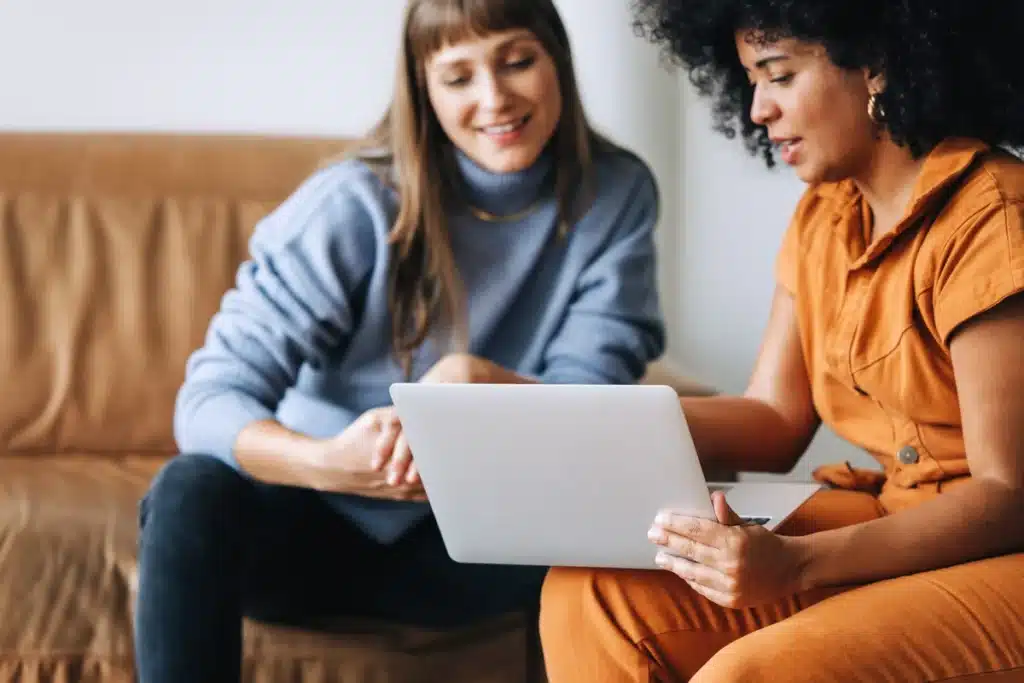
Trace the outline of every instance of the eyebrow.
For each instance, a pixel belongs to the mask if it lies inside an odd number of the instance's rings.
[[[755,69],[762,69],[770,64],[789,60],[791,56],[785,55],[774,55],[758,60],[755,64]],[[749,72],[750,70],[744,66],[744,71]]]

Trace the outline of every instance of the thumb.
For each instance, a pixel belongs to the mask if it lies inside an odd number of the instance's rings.
[[[712,494],[712,502],[715,510],[717,521],[722,524],[728,526],[739,525],[744,523],[743,519],[733,511],[726,501],[725,492],[717,491]]]

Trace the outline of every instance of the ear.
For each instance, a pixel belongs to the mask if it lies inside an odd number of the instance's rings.
[[[864,67],[862,71],[865,81],[865,85],[869,94],[877,94],[883,92],[886,88],[886,79],[884,71],[878,67]]]

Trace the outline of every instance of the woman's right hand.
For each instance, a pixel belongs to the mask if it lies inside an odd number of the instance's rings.
[[[342,486],[327,486],[342,492],[376,498],[400,500],[426,501],[426,494],[418,477],[408,476],[404,471],[400,477],[388,464],[393,461],[393,455],[408,450],[395,410],[391,407],[381,407],[366,411],[354,421],[338,436],[321,442],[319,449],[319,464],[328,479],[335,473],[345,480]]]

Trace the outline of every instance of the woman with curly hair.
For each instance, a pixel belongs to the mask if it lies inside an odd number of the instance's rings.
[[[1024,324],[1024,164],[1008,151],[1024,145],[1024,78],[1016,48],[1024,7],[1019,0],[944,3],[922,0],[639,0],[638,25],[684,67],[700,93],[713,99],[716,129],[741,138],[770,165],[780,158],[807,184],[776,259],[777,283],[766,332],[748,388],[742,396],[682,399],[696,445],[705,466],[784,473],[794,466],[822,422],[875,457],[881,470],[860,470],[845,464],[819,468],[814,475],[825,486],[774,532],[742,523],[720,492],[712,495],[717,520],[694,519],[665,510],[653,520],[649,535],[663,571],[553,569],[543,590],[541,629],[550,681],[604,683],[657,680],[730,681],[973,681],[1002,672],[1001,680],[1024,680]]]

